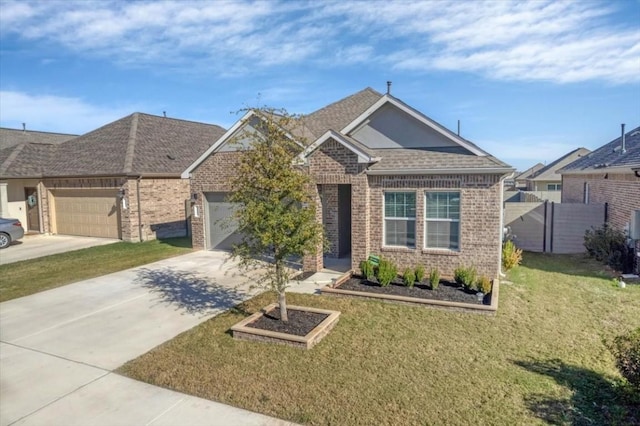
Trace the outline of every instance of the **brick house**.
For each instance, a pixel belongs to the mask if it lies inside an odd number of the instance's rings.
[[[329,244],[327,257],[349,257],[354,268],[371,253],[394,259],[401,268],[422,263],[429,267],[438,267],[443,275],[452,276],[455,268],[462,264],[475,266],[479,273],[494,278],[499,275],[502,232],[502,206],[503,182],[514,170],[472,143],[458,136],[388,93],[384,95],[368,88],[310,114],[303,119],[303,128],[292,135],[306,138],[306,147],[298,158],[313,179],[317,220],[323,224]],[[182,173],[183,178],[190,177],[194,203],[192,220],[194,248],[227,249],[238,239],[233,227],[220,225],[233,207],[225,201],[239,152],[227,142],[238,138],[255,117],[249,112]],[[304,258],[304,270],[313,271],[323,268],[323,253],[319,252]]]
[[[560,170],[562,177],[562,203],[608,204],[607,222],[617,228],[628,232],[635,241],[636,254],[640,252],[640,126],[626,133],[622,131],[621,136],[611,141]],[[640,272],[640,265],[636,257],[636,271]]]
[[[21,208],[26,210],[28,229],[34,232],[116,238],[126,241],[135,241],[186,235],[188,230],[186,201],[190,198],[189,181],[180,177],[182,171],[225,132],[218,126],[139,113],[135,113],[80,136],[60,138],[54,143],[44,143],[42,138],[21,140],[9,132],[5,132],[5,142],[0,150],[0,197],[3,213],[19,212]]]

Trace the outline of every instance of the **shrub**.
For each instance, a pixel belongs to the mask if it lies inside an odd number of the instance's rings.
[[[454,272],[454,278],[457,284],[464,286],[463,287],[468,290],[472,290],[476,288],[477,273],[475,267],[470,267],[466,268],[460,265]]]
[[[584,241],[584,245],[589,255],[599,261],[604,262],[615,270],[622,271],[627,261],[628,251],[626,244],[626,236],[623,232],[605,224],[600,228],[593,228],[585,232]]]
[[[440,274],[437,268],[432,268],[430,272],[429,279],[432,290],[436,290],[438,288],[440,279]]]
[[[403,274],[403,281],[404,285],[410,288],[413,288],[415,280],[415,274],[412,268],[406,268]]]
[[[375,269],[373,264],[367,260],[364,260],[360,262],[360,268],[364,277],[368,280],[371,281],[375,276]]]
[[[623,376],[630,384],[640,391],[640,327],[625,334],[618,336],[608,345],[610,350],[616,359],[616,365]]]
[[[491,292],[492,288],[492,283],[488,277],[484,276],[482,276],[478,281],[478,291],[483,292],[481,293],[487,294]]]
[[[506,271],[508,271],[514,267],[519,265],[522,260],[522,250],[517,248],[511,240],[507,240],[503,245],[502,252],[502,264]]]
[[[386,259],[381,259],[378,268],[377,273],[377,277],[379,284],[383,287],[388,286],[391,282],[397,275],[397,269],[396,265],[392,262]]]
[[[425,276],[425,269],[423,265],[421,264],[420,264],[416,266],[415,271],[415,278],[417,282],[422,282]]]

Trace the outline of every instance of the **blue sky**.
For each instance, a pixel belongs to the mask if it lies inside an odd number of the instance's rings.
[[[454,131],[460,119],[462,135],[521,171],[537,162],[549,162],[578,147],[596,148],[620,135],[620,123],[626,123],[628,129],[640,126],[640,0],[610,1],[537,1],[533,2],[429,1],[308,2],[298,1],[234,2],[10,1],[0,0],[0,126],[20,129],[24,121],[28,129],[70,133],[84,133],[135,111],[218,124],[228,128],[238,117],[232,112],[245,107],[265,104],[305,114],[368,86],[384,93],[387,79],[393,81],[392,94]]]

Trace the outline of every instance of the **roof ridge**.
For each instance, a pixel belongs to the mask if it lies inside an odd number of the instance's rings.
[[[124,168],[123,173],[131,173],[133,166],[133,161],[135,153],[135,147],[137,134],[139,113],[133,113],[132,116],[131,126],[127,146],[127,150],[125,156]]]
[[[41,133],[53,135],[72,136],[79,136],[78,134],[70,133],[65,133],[46,131],[34,130],[14,129],[15,128],[1,127],[0,125],[0,130],[6,130],[18,132],[23,133]]]
[[[336,101],[322,107],[308,114],[307,115],[307,116],[311,116],[322,111],[327,109],[337,104],[342,102],[368,91],[371,92],[376,95],[381,97],[384,96],[370,87],[368,85],[366,88],[361,90],[357,92],[342,98]]]
[[[187,123],[191,123],[203,125],[207,126],[223,128],[220,125],[198,121],[184,119],[172,117],[165,116],[161,116],[153,114],[141,112],[135,112],[132,114],[136,114],[139,116],[147,116],[149,117],[163,119],[177,121]]]

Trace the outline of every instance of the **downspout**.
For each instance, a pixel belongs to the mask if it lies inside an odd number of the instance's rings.
[[[503,175],[500,180],[500,215],[499,248],[499,261],[498,270],[500,278],[505,278],[506,274],[502,270],[502,248],[504,236],[504,180],[515,176],[515,171],[507,175]]]
[[[138,176],[137,180],[136,181],[137,196],[138,214],[138,225],[139,241],[142,242],[143,240],[142,232],[142,228],[143,224],[142,223],[141,206],[140,187],[140,183],[142,176]]]

